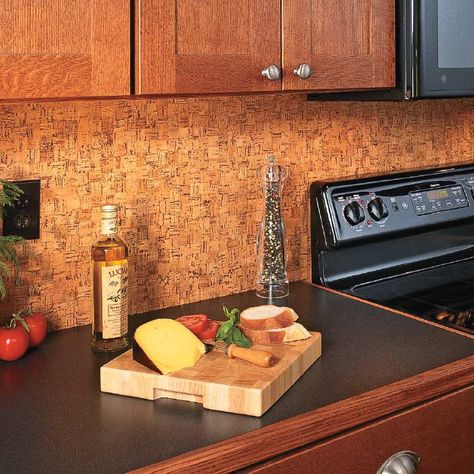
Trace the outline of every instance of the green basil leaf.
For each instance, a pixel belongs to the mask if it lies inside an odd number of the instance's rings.
[[[233,326],[233,321],[229,320],[229,321],[224,322],[220,327],[216,335],[216,340],[225,340]]]
[[[240,310],[237,308],[230,310],[224,305],[223,306],[223,310],[225,315],[227,319],[231,319],[235,321],[234,324],[238,324],[240,319]]]
[[[252,343],[250,339],[246,337],[240,329],[236,327],[233,327],[230,334],[232,341],[233,342],[238,346],[247,348],[252,346]]]
[[[236,308],[233,309],[233,310],[235,317],[235,325],[239,324],[240,322],[240,310]]]
[[[223,310],[224,314],[228,320],[229,319],[230,319],[232,312],[224,305],[223,304]]]
[[[223,312],[227,319],[227,321],[222,324],[217,332],[215,340],[222,340],[228,345],[234,343],[241,347],[250,347],[252,343],[242,332],[237,326],[240,321],[240,311],[237,307],[230,310],[223,304]]]

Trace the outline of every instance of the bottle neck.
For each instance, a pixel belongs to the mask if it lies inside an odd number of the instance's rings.
[[[117,234],[118,230],[118,221],[116,217],[114,218],[102,218],[101,225],[101,234],[106,237],[113,237]]]

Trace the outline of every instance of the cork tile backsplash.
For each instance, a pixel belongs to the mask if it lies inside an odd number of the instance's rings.
[[[431,101],[408,103],[307,103],[304,95],[266,96],[171,99],[149,99],[0,104],[0,177],[8,179],[41,179],[41,239],[20,245],[21,261],[20,286],[10,285],[10,298],[0,304],[2,314],[29,304],[34,309],[45,311],[55,329],[87,324],[91,318],[90,246],[97,238],[100,226],[100,205],[107,202],[120,204],[122,235],[130,246],[130,311],[134,313],[252,289],[255,281],[255,235],[262,208],[262,199],[256,170],[271,153],[290,168],[291,174],[284,192],[283,210],[289,246],[288,271],[291,280],[309,279],[310,259],[308,220],[308,187],[315,179],[338,178],[473,161],[474,125],[474,100]]]

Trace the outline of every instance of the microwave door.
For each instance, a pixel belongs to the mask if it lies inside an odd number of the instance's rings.
[[[419,58],[418,91],[420,97],[427,97],[469,96],[474,94],[474,0],[419,0],[419,41],[418,50]]]

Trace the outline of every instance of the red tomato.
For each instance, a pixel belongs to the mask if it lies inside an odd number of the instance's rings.
[[[220,326],[220,322],[213,320],[208,320],[206,325],[204,329],[197,334],[198,337],[202,340],[207,339],[214,339],[218,330]]]
[[[22,357],[27,352],[29,341],[29,336],[25,329],[18,324],[11,328],[0,327],[0,359],[6,361],[13,361]]]
[[[199,333],[206,327],[208,316],[204,314],[196,314],[190,315],[182,316],[176,319],[176,320],[182,324],[190,330],[195,334]]]
[[[30,330],[29,335],[29,347],[35,347],[41,344],[45,338],[47,333],[47,319],[43,314],[39,313],[33,313],[33,314],[23,317]]]

